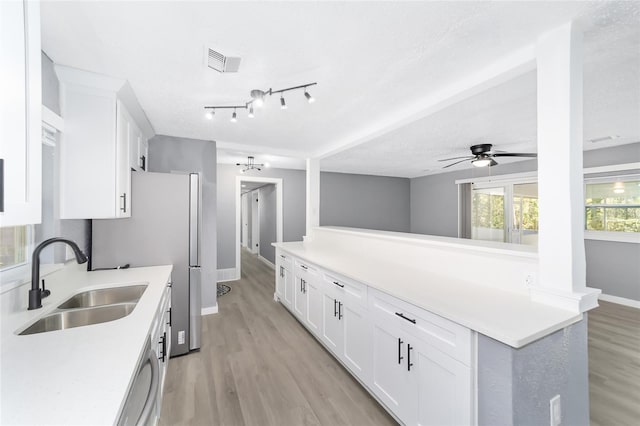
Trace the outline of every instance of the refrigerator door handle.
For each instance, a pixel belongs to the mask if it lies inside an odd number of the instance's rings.
[[[189,216],[189,260],[190,266],[200,266],[200,232],[201,204],[199,174],[197,173],[192,173],[189,175],[190,185]]]
[[[202,304],[201,299],[201,269],[198,267],[191,267],[189,270],[189,321],[190,325],[189,332],[189,350],[199,349],[201,345],[201,308]]]

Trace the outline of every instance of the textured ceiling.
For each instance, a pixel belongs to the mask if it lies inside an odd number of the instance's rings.
[[[596,117],[585,121],[585,135],[626,134],[630,115],[637,112],[638,94],[639,2],[157,2],[143,2],[44,2],[41,7],[43,50],[57,63],[128,79],[157,134],[217,140],[220,147],[232,151],[299,157],[322,154],[337,144],[347,144],[376,124],[420,101],[445,85],[451,84],[520,47],[534,42],[538,35],[569,20],[578,19],[586,29],[585,116]],[[484,103],[495,106],[497,112],[481,111],[495,126],[465,125],[474,119],[463,114],[478,111],[478,105],[453,106],[446,122],[455,123],[456,130],[414,124],[371,141],[377,148],[372,150],[367,174],[387,166],[393,152],[381,142],[421,155],[427,152],[444,157],[457,154],[477,140],[494,142],[497,146],[535,141],[535,127],[531,129],[529,88],[526,77],[516,89],[522,96],[498,93]],[[318,81],[312,92],[318,102],[307,105],[300,91],[287,96],[288,110],[280,110],[275,97],[250,120],[240,111],[238,123],[233,124],[220,111],[212,121],[204,120],[202,106],[247,101],[250,89],[278,88]],[[238,74],[220,74],[203,66],[205,44],[229,56],[243,57]],[[347,172],[362,165],[359,155],[349,161],[341,160]],[[432,169],[435,165],[422,162],[417,168]],[[418,140],[410,130],[427,132]],[[460,129],[475,126],[477,133]],[[406,164],[399,154],[396,163]]]

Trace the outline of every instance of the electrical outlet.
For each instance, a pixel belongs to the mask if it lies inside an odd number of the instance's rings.
[[[186,331],[182,330],[178,332],[178,344],[184,344],[185,342],[185,332]]]
[[[557,426],[561,425],[561,399],[560,395],[557,395],[550,400],[550,426]]]
[[[530,273],[525,273],[525,284],[527,288],[530,288],[534,286],[535,282],[535,276],[534,274],[529,272]]]

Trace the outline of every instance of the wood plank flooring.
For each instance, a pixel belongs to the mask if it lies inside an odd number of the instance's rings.
[[[166,381],[160,425],[227,425],[232,426],[269,425],[286,426],[309,425],[392,425],[397,424],[360,385],[298,322],[283,306],[273,301],[275,272],[250,253],[242,251],[242,280],[227,283],[232,289],[230,293],[218,299],[219,314],[203,317],[202,349],[198,352],[171,359]],[[640,416],[640,310],[601,301],[601,306],[589,313],[589,345],[591,426],[636,425]]]
[[[202,347],[200,351],[170,360],[166,383],[160,422],[160,426],[187,425],[227,425],[231,426],[254,425],[295,426],[300,425],[396,425],[395,421],[362,387],[298,322],[282,305],[273,301],[275,272],[253,255],[242,251],[242,280],[225,283],[232,288],[231,292],[218,299],[219,314],[206,316],[203,320]]]
[[[600,306],[589,312],[588,320],[589,336],[589,354],[590,414],[592,426],[635,425],[640,424],[640,310],[626,306],[600,301]]]

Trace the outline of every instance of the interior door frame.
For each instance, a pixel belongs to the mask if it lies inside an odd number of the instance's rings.
[[[255,177],[237,175],[235,185],[235,231],[236,235],[235,242],[236,253],[235,260],[235,279],[238,280],[241,278],[241,234],[240,230],[241,222],[241,181],[271,184],[275,184],[276,188],[276,242],[283,242],[283,178],[277,178]]]
[[[251,191],[250,195],[251,217],[252,222],[251,229],[251,244],[250,251],[255,254],[260,254],[260,214],[259,189],[255,190]]]

